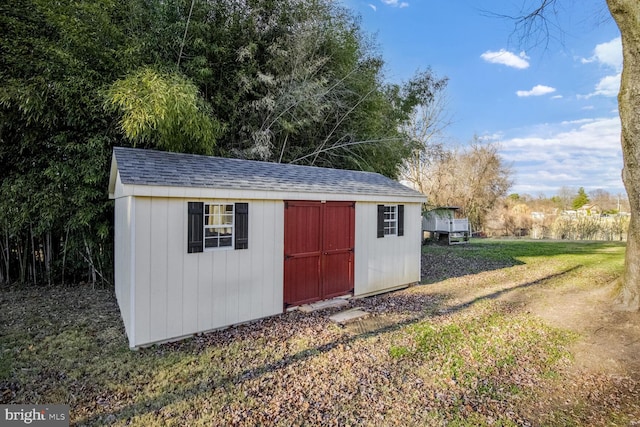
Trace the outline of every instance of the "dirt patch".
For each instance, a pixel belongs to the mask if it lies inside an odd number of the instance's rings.
[[[616,311],[612,303],[615,285],[611,283],[594,289],[573,289],[562,292],[538,292],[528,306],[531,311],[555,326],[569,329],[578,333],[583,337],[573,348],[575,360],[574,368],[578,370],[584,369],[611,375],[626,375],[640,381],[640,313]]]
[[[515,304],[519,304],[528,311],[540,317],[553,326],[570,330],[584,337],[574,345],[575,369],[586,369],[591,371],[614,375],[627,375],[640,381],[640,312],[616,311],[613,301],[615,294],[615,280],[586,287],[565,286],[548,288],[543,286],[517,289],[501,281],[498,273],[494,272],[496,285],[492,287],[473,288],[474,281],[482,280],[482,272],[488,272],[516,264],[505,261],[488,261],[480,259],[461,258],[454,250],[437,254],[428,254],[423,257],[423,265],[424,281],[429,282],[444,276],[478,275],[465,280],[466,286],[462,287],[453,286],[449,281],[443,285],[436,284],[430,285],[435,290],[451,293],[454,302],[461,304],[468,303],[483,297],[501,298]],[[533,280],[525,285],[541,283],[549,277],[536,278],[532,276]],[[456,275],[449,274],[451,270],[459,271]]]
[[[459,278],[427,285],[435,292],[447,294],[453,310],[467,306],[484,299],[501,300],[541,319],[550,326],[573,332],[578,337],[570,347],[573,362],[568,365],[562,381],[551,382],[545,390],[541,390],[537,404],[527,409],[529,419],[540,425],[563,425],[572,423],[559,414],[580,413],[579,419],[587,425],[603,425],[612,422],[602,418],[600,413],[608,411],[623,414],[619,425],[640,425],[640,312],[617,311],[614,303],[616,278],[579,286],[574,285],[572,278],[581,278],[581,265],[568,267],[562,272],[546,276],[542,266],[513,265],[503,271],[493,271],[501,267],[494,260],[484,264],[482,259],[475,259],[471,262],[453,251],[427,254],[422,261],[430,266],[424,270],[426,283],[434,282],[447,274],[447,270],[469,271],[469,276],[458,274],[451,276]],[[519,282],[511,280],[518,269],[523,279]]]

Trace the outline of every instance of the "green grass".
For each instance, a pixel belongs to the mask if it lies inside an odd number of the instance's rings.
[[[615,242],[581,241],[560,241],[501,239],[471,239],[470,243],[462,245],[448,246],[430,244],[423,246],[423,254],[435,254],[452,251],[462,258],[525,262],[538,258],[544,258],[560,256],[565,257],[571,257],[589,255],[613,255],[617,257],[624,252],[625,243]]]
[[[543,377],[554,373],[553,368],[559,361],[571,358],[566,346],[576,339],[575,334],[551,328],[523,313],[512,313],[493,302],[483,302],[473,309],[473,318],[454,316],[436,322],[426,320],[408,329],[413,336],[410,346],[393,346],[390,350],[391,355],[396,358],[417,357],[428,364],[436,381],[454,381],[466,388],[475,389],[478,395],[494,399],[504,399],[521,392],[521,386],[516,382],[509,382],[520,371],[536,372]]]
[[[423,246],[422,250],[425,255],[436,260],[436,264],[444,259],[442,271],[435,271],[431,278],[423,279],[423,283],[431,283],[449,278],[463,275],[480,273],[485,271],[525,265],[530,268],[539,266],[547,270],[554,270],[556,274],[561,270],[565,271],[576,269],[581,276],[584,268],[593,269],[591,273],[607,276],[609,281],[621,275],[623,271],[625,244],[618,242],[568,241],[473,239],[467,245],[446,246],[431,244]]]
[[[582,338],[566,330],[553,328],[530,313],[520,299],[505,297],[533,295],[542,289],[564,291],[604,285],[622,273],[624,245],[617,243],[472,240],[471,244],[448,247],[429,244],[422,249],[429,259],[448,259],[449,265],[431,284],[355,302],[370,307],[383,307],[374,315],[400,324],[361,334],[329,324],[327,313],[305,314],[297,312],[171,344],[129,351],[113,292],[80,288],[7,288],[0,293],[0,326],[0,403],[69,403],[72,425],[389,425],[486,425],[509,426],[557,420],[579,426],[596,414],[604,425],[610,420],[629,420],[610,407],[597,407],[581,395],[572,397],[579,411],[549,405],[536,412],[541,390],[562,389],[572,362],[570,346]],[[407,311],[404,303],[421,300],[422,310]]]

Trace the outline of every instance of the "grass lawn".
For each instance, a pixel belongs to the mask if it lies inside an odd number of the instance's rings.
[[[640,376],[635,365],[640,359],[640,331],[634,343],[638,314],[611,315],[607,305],[612,282],[622,274],[625,245],[611,242],[550,242],[473,240],[469,245],[451,246],[428,245],[423,248],[423,285],[383,295],[349,302],[354,307],[364,307],[372,316],[343,328],[329,322],[330,310],[308,314],[294,312],[173,343],[129,351],[113,291],[72,287],[34,288],[2,288],[0,295],[0,403],[69,403],[72,425],[283,425],[399,425],[506,426],[521,425],[640,425]],[[627,356],[597,357],[596,352],[629,351]]]

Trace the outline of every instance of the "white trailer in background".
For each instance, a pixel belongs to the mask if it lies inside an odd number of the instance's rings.
[[[437,241],[448,241],[448,244],[457,244],[468,243],[471,233],[468,218],[456,218],[455,212],[460,208],[456,207],[438,207],[425,212],[422,220],[423,240],[427,231],[431,238]]]

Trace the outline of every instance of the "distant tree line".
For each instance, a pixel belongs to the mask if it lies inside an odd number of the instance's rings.
[[[416,73],[415,77],[403,84],[384,83],[383,62],[373,39],[362,31],[357,17],[332,0],[58,0],[14,0],[0,4],[0,245],[0,283],[112,283],[113,244],[113,208],[107,197],[107,184],[112,146],[120,145],[312,165],[376,171],[395,178],[403,162],[415,148],[415,142],[404,129],[417,107],[429,106],[447,82],[428,70]]]
[[[578,190],[567,187],[561,187],[554,196],[539,195],[535,197],[525,194],[511,194],[500,201],[489,217],[486,231],[488,235],[577,240],[626,240],[629,223],[629,202],[624,194],[615,195],[601,189],[588,192],[581,186]]]

